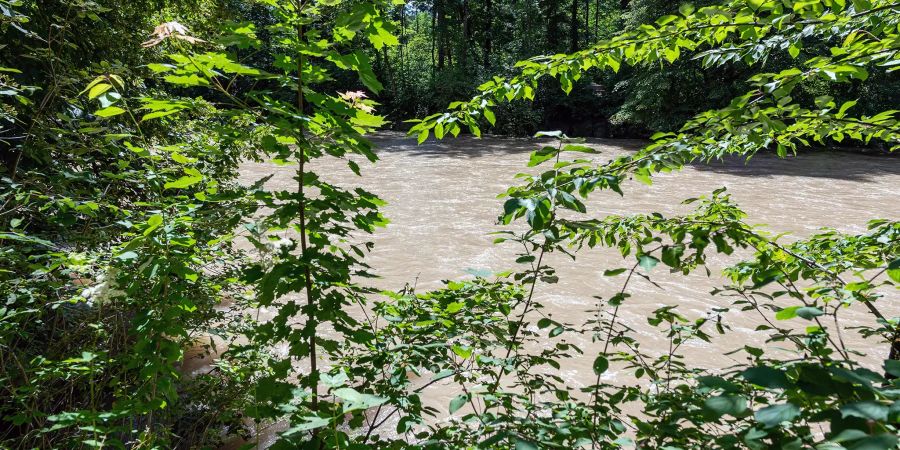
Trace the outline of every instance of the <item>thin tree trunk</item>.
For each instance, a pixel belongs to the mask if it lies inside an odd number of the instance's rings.
[[[571,14],[570,37],[570,51],[573,52],[577,51],[579,47],[578,42],[578,26],[579,22],[578,17],[578,6],[579,0],[572,0],[571,7]]]
[[[431,56],[432,80],[434,77],[436,64],[435,51],[437,35],[436,20],[437,16],[438,0],[435,1],[432,7],[431,36]]]
[[[556,52],[560,50],[562,46],[561,44],[559,23],[558,4],[556,0],[543,0],[539,3],[544,20],[546,20],[546,31],[545,35],[547,46],[552,52]]]
[[[299,220],[301,245],[301,257],[304,261],[304,268],[305,288],[308,306],[307,319],[307,327],[312,329],[308,339],[310,368],[311,410],[318,411],[318,385],[319,375],[317,366],[316,317],[316,302],[313,295],[311,271],[307,260],[308,246],[306,234],[306,204],[304,191],[305,167],[305,142],[300,142],[300,155],[298,171]],[[298,114],[302,115],[305,108],[303,88],[303,66],[306,59],[301,52],[298,59],[297,68],[297,100]],[[298,43],[302,45],[304,38],[304,29],[301,24],[297,29]],[[302,138],[305,130],[301,124],[298,130]]]
[[[461,46],[460,59],[460,65],[464,70],[468,65],[468,55],[471,42],[471,20],[469,12],[469,0],[463,0],[461,7],[461,15],[463,31],[463,45]]]
[[[446,23],[444,7],[444,0],[435,0],[435,6],[436,26],[435,33],[437,37],[437,67],[439,71],[445,67],[447,57],[446,52]]]
[[[591,41],[590,15],[590,8],[591,0],[585,0],[584,9],[584,15],[585,37],[585,45],[590,45]]]
[[[405,66],[405,52],[407,40],[406,35],[406,13],[405,6],[401,5],[400,7],[400,17],[401,35],[400,40],[401,44],[398,50],[400,62],[401,72],[406,72],[402,70]]]
[[[900,330],[895,331],[892,337],[891,348],[889,354],[889,360],[900,360]],[[890,373],[885,373],[885,379],[892,380],[898,378]]]
[[[445,40],[445,48],[444,53],[446,57],[448,67],[453,67],[453,57],[452,48],[449,37],[448,36]]]
[[[491,66],[492,38],[493,30],[493,0],[486,0],[485,6],[486,10],[487,21],[485,29],[485,37],[483,51],[484,49],[484,54],[483,67],[487,70],[489,70]]]

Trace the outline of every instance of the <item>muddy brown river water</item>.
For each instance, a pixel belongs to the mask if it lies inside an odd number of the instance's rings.
[[[495,246],[489,232],[500,230],[495,221],[503,206],[497,195],[516,182],[512,176],[525,170],[529,152],[539,147],[540,142],[532,139],[462,138],[416,145],[413,139],[390,133],[374,137],[380,159],[374,166],[361,161],[363,177],[355,177],[341,160],[317,161],[312,166],[322,176],[345,186],[361,186],[389,202],[382,210],[392,223],[371,237],[376,246],[367,260],[381,278],[374,282],[380,288],[394,291],[414,282],[419,292],[442,286],[442,280],[465,279],[471,270],[498,272],[514,268],[516,249],[512,244]],[[852,233],[864,232],[869,218],[900,219],[900,157],[821,151],[784,159],[759,155],[750,160],[691,166],[679,172],[657,176],[652,187],[635,182],[624,185],[625,197],[609,192],[598,192],[587,202],[589,214],[597,218],[612,214],[659,212],[667,215],[689,211],[680,201],[705,195],[723,186],[749,215],[749,223],[765,224],[772,233],[790,232],[794,239],[808,235],[825,226]],[[643,350],[661,350],[666,341],[646,324],[646,315],[663,305],[677,304],[681,312],[691,318],[700,317],[716,306],[729,306],[729,298],[709,296],[710,290],[723,283],[718,270],[737,261],[736,256],[710,258],[712,276],[701,273],[687,277],[669,274],[661,265],[652,274],[661,289],[639,279],[628,285],[632,295],[620,312],[623,321],[640,333]],[[545,305],[544,312],[560,322],[583,323],[588,310],[596,307],[596,294],[607,298],[619,290],[623,280],[601,276],[604,270],[631,265],[612,250],[584,250],[575,264],[565,255],[551,254],[547,263],[559,269],[559,284],[538,286],[534,297]],[[693,363],[709,367],[725,367],[735,362],[722,354],[748,343],[763,344],[766,334],[752,330],[757,323],[726,316],[734,330],[725,340],[691,343],[686,352]],[[598,349],[588,335],[567,337],[585,352],[586,357],[566,362],[559,374],[575,387],[594,382],[591,364]],[[241,170],[241,182],[250,183],[274,173],[268,187],[294,189],[293,167],[264,163],[245,163]],[[640,140],[597,140],[587,142],[601,152],[595,159],[606,159],[632,152],[641,146]],[[444,408],[457,393],[438,388],[425,392],[425,401]],[[848,325],[873,322],[862,309],[851,309],[844,317]],[[895,316],[900,310],[900,300],[895,292],[882,300],[885,312]],[[864,363],[875,367],[885,349],[872,349]],[[612,369],[603,376],[613,380],[624,375]],[[270,436],[260,440],[263,447],[271,440]]]

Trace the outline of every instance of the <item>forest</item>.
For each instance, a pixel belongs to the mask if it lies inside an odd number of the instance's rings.
[[[0,448],[233,449],[756,449],[875,450],[900,448],[900,37],[900,2],[889,0],[250,0],[0,0]]]

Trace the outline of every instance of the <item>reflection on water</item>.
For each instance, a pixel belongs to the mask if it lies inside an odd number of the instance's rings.
[[[501,271],[513,268],[516,250],[513,245],[494,245],[488,233],[501,229],[495,224],[503,202],[495,197],[515,182],[514,174],[526,171],[527,153],[539,147],[539,141],[527,139],[461,138],[418,145],[398,134],[384,134],[375,138],[381,160],[376,165],[363,164],[363,178],[355,176],[342,161],[317,161],[311,166],[325,178],[346,186],[361,186],[389,202],[382,210],[392,223],[373,237],[376,247],[367,260],[381,278],[374,282],[380,289],[397,290],[416,281],[419,291],[440,287],[442,280],[467,278],[467,269]],[[824,226],[847,232],[864,232],[868,218],[900,219],[897,188],[900,184],[900,158],[820,151],[783,160],[759,154],[746,164],[738,160],[691,166],[678,173],[659,175],[652,186],[635,183],[624,184],[625,198],[610,192],[597,192],[586,205],[593,218],[614,214],[659,212],[668,215],[689,211],[680,201],[708,194],[724,185],[749,216],[749,223],[764,223],[772,233],[788,232],[801,238]],[[708,295],[722,281],[717,272],[737,259],[710,257],[711,277],[702,272],[685,277],[656,267],[653,274],[659,288],[639,278],[629,285],[632,296],[619,312],[623,321],[642,336],[642,348],[651,352],[667,341],[646,324],[645,315],[661,306],[676,304],[683,315],[697,319],[715,306],[728,306],[729,299]],[[615,251],[592,250],[581,253],[576,263],[564,255],[550,254],[548,262],[559,270],[559,284],[537,286],[536,299],[545,304],[544,313],[561,322],[583,323],[585,312],[597,306],[595,296],[609,297],[621,287],[621,280],[601,276],[604,270],[629,265]],[[754,331],[757,323],[730,315],[733,332],[727,340],[694,343],[686,350],[691,363],[709,367],[725,367],[737,362],[722,354],[748,343],[763,344],[766,334]],[[591,364],[597,349],[588,335],[567,337],[585,352],[584,358],[567,362],[559,373],[575,387],[593,382]],[[294,168],[264,163],[246,163],[242,169],[242,182],[250,184],[265,176],[274,175],[267,188],[295,189]],[[627,140],[592,140],[588,143],[602,152],[596,158],[609,159],[638,149],[642,142]],[[457,393],[438,388],[425,392],[424,400],[443,409]],[[872,320],[864,311],[850,310],[843,316],[849,325]],[[900,307],[897,297],[884,299],[885,311],[894,315]],[[865,362],[872,367],[885,349],[875,349]],[[604,375],[614,380],[618,376],[614,370]]]

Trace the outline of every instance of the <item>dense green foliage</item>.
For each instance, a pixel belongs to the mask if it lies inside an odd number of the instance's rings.
[[[397,23],[400,45],[373,55],[376,71],[387,87],[382,99],[388,118],[395,122],[439,112],[450,102],[473,96],[477,87],[495,75],[514,76],[514,62],[537,56],[572,52],[590,47],[623,32],[633,32],[663,16],[677,14],[682,3],[656,0],[477,1],[463,0],[414,1],[391,12]],[[746,81],[757,69],[746,61],[720,66],[704,65],[692,58],[680,58],[670,64],[654,64],[652,71],[626,66],[620,71],[590,71],[572,82],[572,91],[565,95],[551,79],[538,83],[533,101],[498,104],[497,122],[492,129],[497,133],[530,135],[539,130],[559,129],[571,136],[648,136],[657,131],[675,131],[695,114],[713,108],[720,108],[748,88]],[[862,113],[873,115],[900,103],[896,77],[880,76],[876,84],[847,86],[804,80],[794,94],[809,99],[828,94],[841,102],[864,96],[869,101],[859,106]],[[792,57],[785,52],[756,55],[770,73],[793,68]],[[809,41],[809,47],[798,58],[805,59],[827,50],[827,43]],[[716,2],[688,2],[699,8]]]
[[[100,2],[72,0],[45,2],[0,0],[3,168],[0,177],[0,445],[16,448],[202,448],[244,437],[249,448],[272,423],[285,423],[274,448],[687,448],[896,449],[900,410],[900,320],[882,306],[900,282],[900,222],[874,217],[864,235],[825,231],[791,243],[753,227],[724,189],[687,202],[696,208],[686,215],[591,216],[583,200],[601,189],[623,194],[628,179],[651,183],[654,175],[729,155],[780,154],[828,144],[900,146],[898,112],[889,108],[900,55],[900,4],[882,0],[750,0],[672,11],[657,3],[623,4],[483,1],[398,2],[349,0],[170,1]],[[312,169],[319,158],[341,159],[359,176],[378,157],[365,136],[388,123],[376,110],[385,107],[395,123],[419,114],[410,131],[422,141],[499,124],[516,133],[540,126],[563,105],[574,113],[596,106],[590,79],[644,94],[654,90],[661,76],[672,83],[656,93],[664,100],[685,86],[701,89],[721,74],[732,81],[717,94],[679,110],[637,94],[610,106],[623,124],[664,129],[641,151],[597,165],[583,157],[594,150],[558,131],[538,134],[555,142],[532,153],[527,163],[535,172],[507,191],[499,221],[510,228],[496,239],[521,249],[515,271],[451,283],[433,292],[378,293],[368,286],[368,234],[387,224],[378,197],[345,181],[337,186]],[[618,309],[632,297],[631,281],[665,268],[686,275],[703,270],[712,254],[729,260],[725,285],[710,294],[710,310],[698,318],[667,304],[646,318],[669,345],[662,352],[642,348],[642,336],[623,324]],[[580,323],[562,323],[543,315],[535,287],[563,282],[544,257],[553,251],[578,256],[601,246],[619,250],[625,266],[604,268],[604,275],[622,280],[616,292],[599,293],[596,308]],[[758,322],[765,348],[735,343],[736,365],[715,372],[691,364],[686,343],[728,338],[734,315]],[[240,161],[266,159],[295,168],[295,187],[237,183]],[[594,382],[575,389],[557,373],[572,357],[593,360]],[[215,361],[203,374],[186,371],[186,350],[200,343]],[[849,330],[840,315],[849,307],[867,311],[872,320]],[[422,393],[435,387],[454,394],[448,405],[427,405]],[[578,348],[565,339],[575,333],[593,338],[594,348]],[[477,82],[477,95],[430,115],[445,99],[466,97]],[[858,361],[871,353],[884,363],[875,372]],[[634,379],[605,379],[612,367]],[[270,321],[256,319],[262,308],[277,311]],[[461,21],[452,22],[446,8],[460,10]],[[547,50],[553,55],[515,61]],[[522,32],[496,33],[502,25]]]

